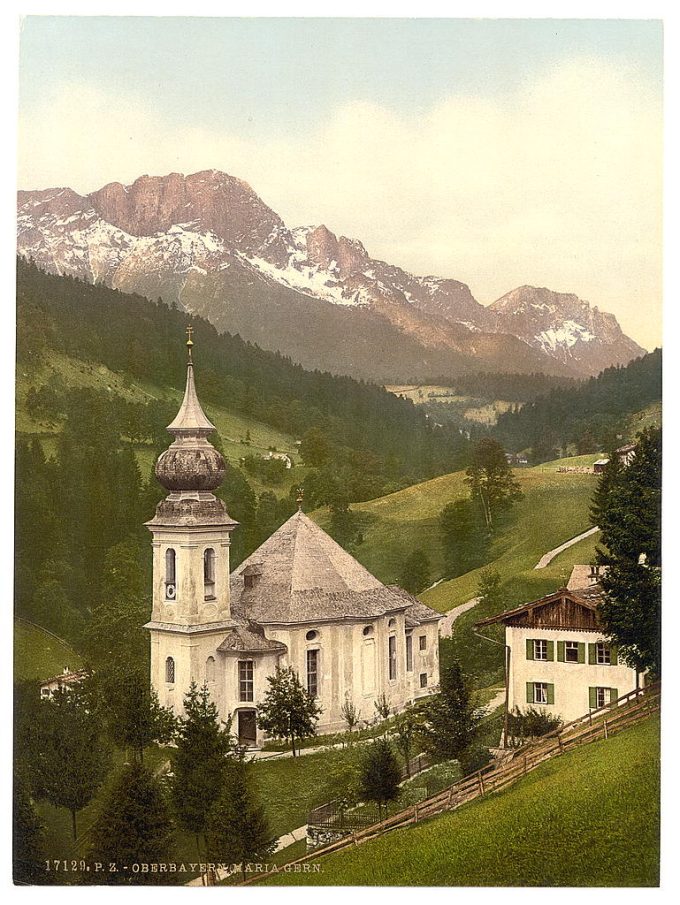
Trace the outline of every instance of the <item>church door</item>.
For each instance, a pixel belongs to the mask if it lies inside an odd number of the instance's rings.
[[[238,710],[238,740],[240,745],[251,747],[256,745],[256,710]]]

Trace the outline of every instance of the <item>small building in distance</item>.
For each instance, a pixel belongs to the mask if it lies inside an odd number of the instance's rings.
[[[632,462],[635,457],[636,449],[636,444],[626,444],[616,450],[616,455],[624,467],[628,467]],[[593,473],[598,474],[603,472],[605,467],[610,461],[609,457],[605,457],[596,461],[593,466]]]
[[[620,661],[616,647],[606,640],[598,619],[597,608],[602,598],[599,576],[592,566],[580,565],[575,567],[569,582],[570,587],[562,588],[551,594],[480,621],[476,624],[477,628],[499,623],[505,625],[507,705],[508,710],[534,708],[559,716],[563,722],[570,722],[597,708],[608,706],[643,683],[643,677]]]
[[[41,683],[40,688],[40,694],[42,698],[47,698],[51,697],[59,690],[65,691],[82,681],[86,676],[86,671],[82,669],[74,671],[67,666],[65,666],[60,674],[48,679]]]

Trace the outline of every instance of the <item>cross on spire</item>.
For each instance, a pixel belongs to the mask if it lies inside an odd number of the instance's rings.
[[[303,501],[304,499],[304,487],[298,487],[297,492],[297,501],[298,511],[302,510]]]
[[[192,348],[194,344],[192,338],[193,333],[194,329],[192,325],[188,325],[186,329],[186,333],[188,338],[186,343],[188,350],[188,358],[189,362],[192,362]]]

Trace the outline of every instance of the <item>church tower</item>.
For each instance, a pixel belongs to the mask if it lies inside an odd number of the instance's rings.
[[[184,696],[193,680],[199,685],[214,680],[215,647],[233,625],[230,607],[230,534],[238,524],[228,515],[224,503],[212,493],[221,485],[226,469],[224,459],[206,438],[216,429],[203,412],[196,393],[192,355],[192,327],[187,327],[188,360],[185,394],[179,412],[167,429],[174,439],[170,446],[158,459],[154,470],[158,481],[169,493],[157,506],[154,518],[146,523],[153,536],[153,605],[151,621],[145,627],[150,630],[151,653],[151,680],[161,703],[181,714]]]

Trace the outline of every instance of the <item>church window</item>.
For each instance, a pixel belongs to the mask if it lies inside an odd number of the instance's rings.
[[[389,676],[389,680],[392,681],[396,680],[397,676],[397,666],[396,643],[396,636],[392,635],[388,637],[388,656]]]
[[[211,656],[206,659],[206,682],[215,682],[215,658]]]
[[[175,660],[171,657],[167,657],[165,665],[165,679],[167,683],[175,683]]]
[[[215,598],[215,551],[211,548],[207,548],[204,552],[204,596],[207,601]]]
[[[373,626],[369,625],[365,627],[364,626],[363,633],[364,636],[368,636],[372,635],[374,630]]]
[[[388,627],[392,628],[393,627],[396,625],[396,620],[393,618],[391,618],[388,622]]]
[[[427,673],[421,673],[420,676],[420,688],[426,688],[427,686]]]
[[[406,635],[406,670],[409,672],[413,671],[413,640],[412,635]]]
[[[176,595],[176,554],[174,548],[167,548],[165,554],[165,593],[166,599],[171,600],[175,599]]]
[[[314,630],[311,630],[307,632],[305,637],[307,641],[313,641],[317,639],[318,637],[318,632]]]
[[[427,642],[426,635],[420,635],[419,638],[419,650],[421,651],[425,651],[427,646]]]
[[[254,681],[253,660],[243,660],[238,662],[239,676],[239,700],[250,702],[254,701]]]
[[[307,651],[307,689],[309,694],[315,697],[318,696],[318,673],[319,651],[317,649]]]

